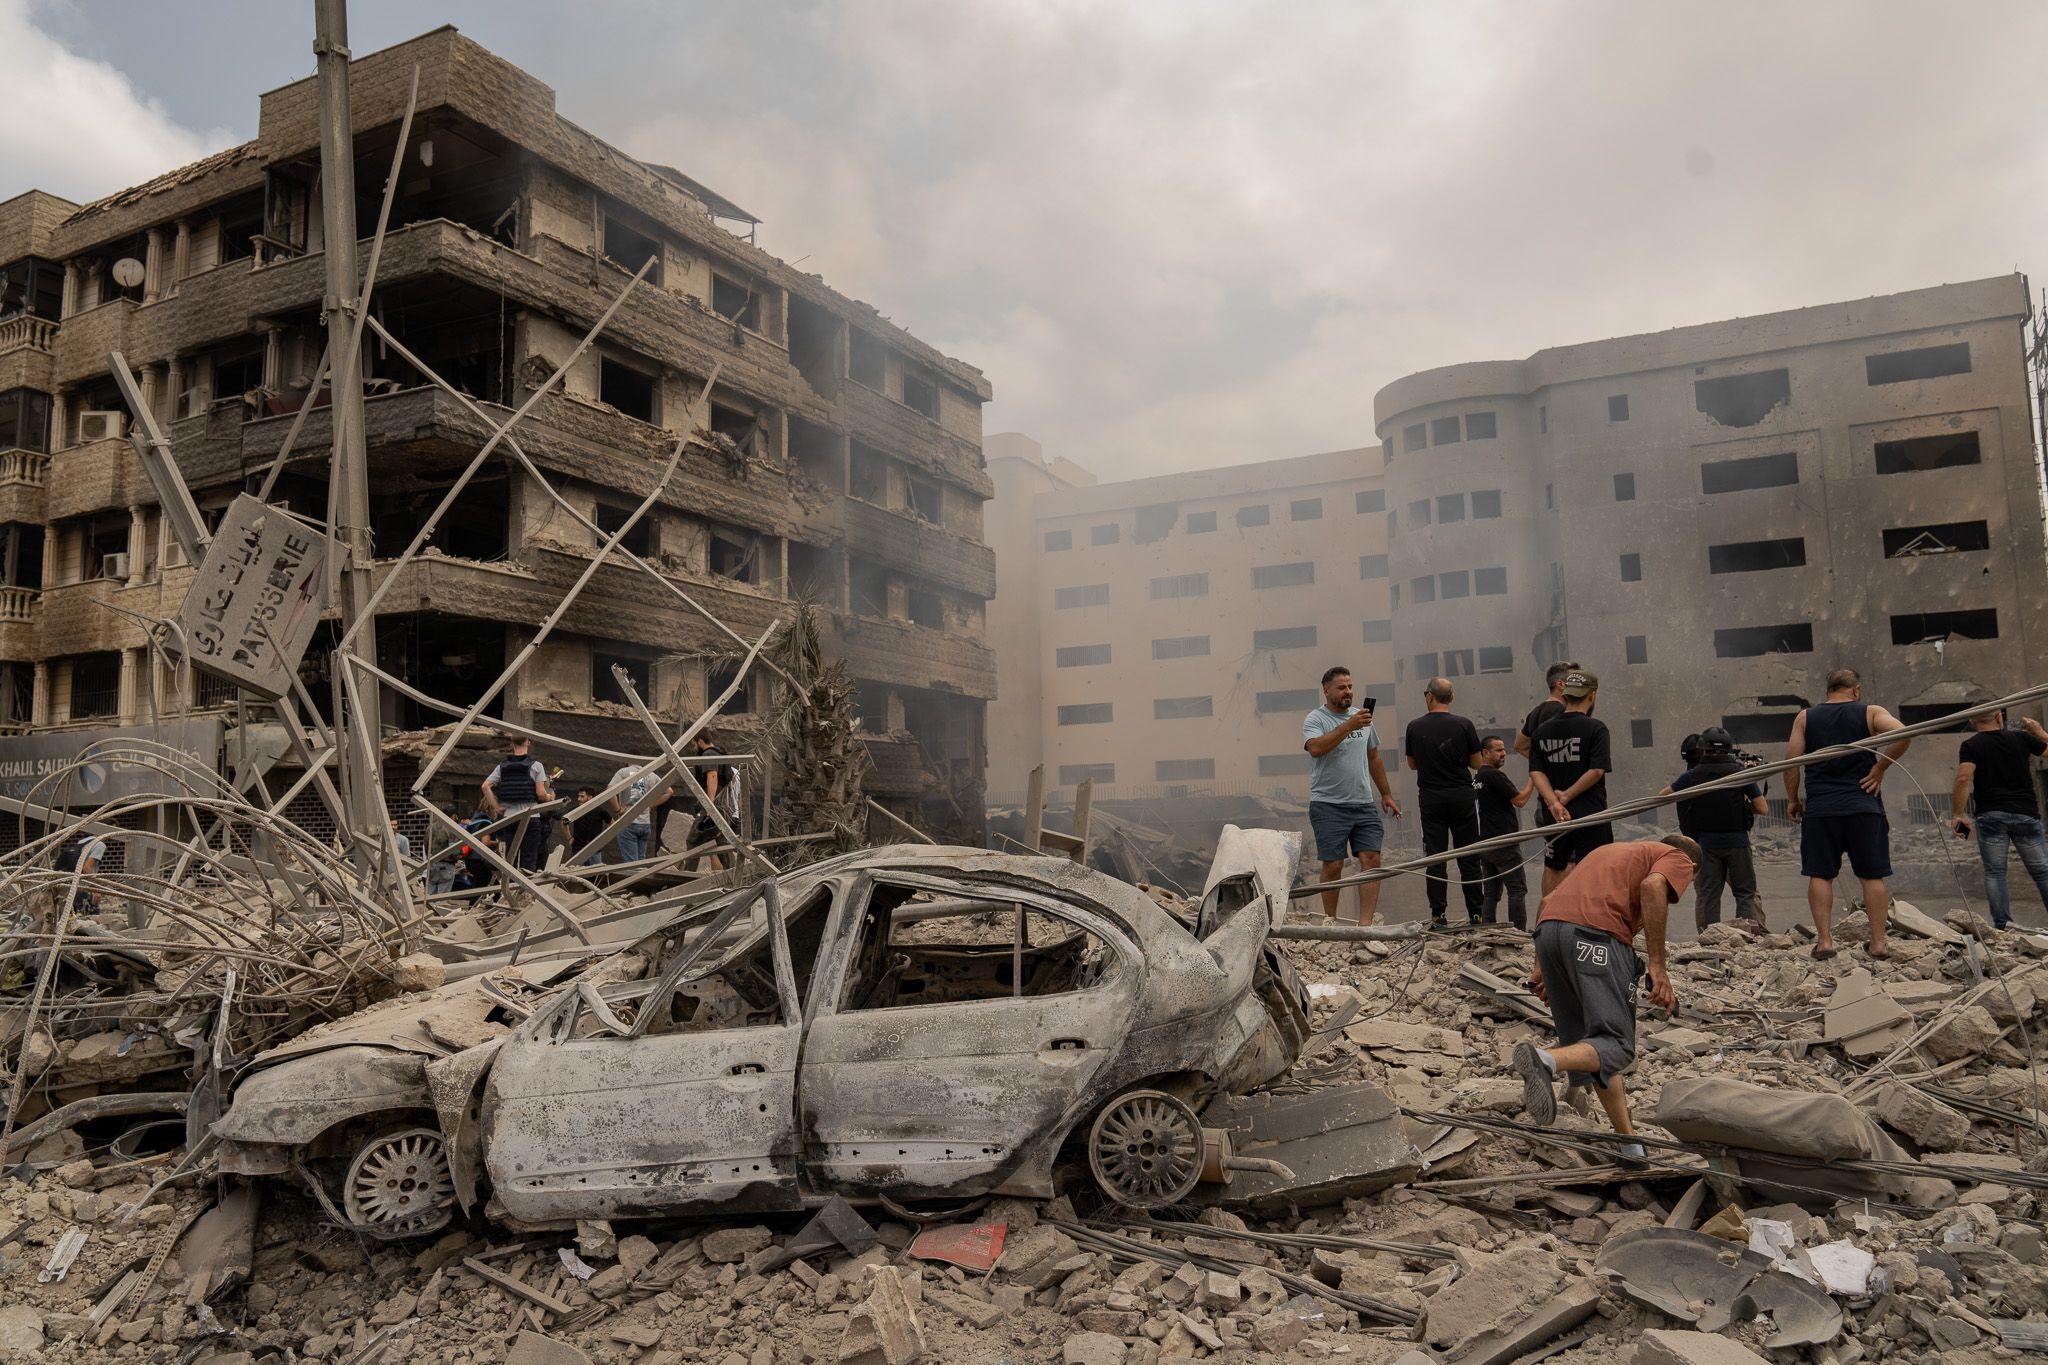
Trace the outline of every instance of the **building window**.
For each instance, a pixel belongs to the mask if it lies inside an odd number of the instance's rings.
[[[1393,609],[1399,609],[1401,600],[1401,585],[1393,582],[1390,586],[1390,604]]]
[[[1411,527],[1423,527],[1431,524],[1431,501],[1425,498],[1411,502],[1407,508],[1408,521]]]
[[[1187,529],[1190,534],[1213,532],[1217,529],[1218,519],[1214,510],[1189,513],[1187,520]]]
[[[619,543],[621,548],[633,554],[644,557],[653,552],[654,515],[650,512],[634,522],[630,530]],[[608,539],[624,528],[635,510],[599,501],[595,506],[593,520],[599,532]]]
[[[1876,443],[1874,448],[1875,470],[1880,476],[1976,465],[1982,462],[1979,435],[1976,430]]]
[[[73,719],[112,717],[119,711],[120,653],[116,650],[72,656],[71,667],[69,715]]]
[[[1210,655],[1210,637],[1205,635],[1161,638],[1152,640],[1152,657],[1155,661],[1197,657],[1206,657]]]
[[[1412,604],[1417,605],[1435,602],[1435,580],[1433,576],[1424,576],[1410,580],[1409,586]]]
[[[1428,445],[1426,424],[1416,423],[1405,427],[1403,431],[1403,450],[1410,453],[1425,449]]]
[[[1969,703],[1947,704],[1908,704],[1900,707],[1898,713],[1900,721],[1908,725],[1934,721],[1968,708]],[[1969,729],[1967,722],[1959,720],[1952,724],[1940,727],[1931,733],[1958,733]]]
[[[1260,756],[1258,763],[1259,775],[1265,777],[1278,777],[1304,775],[1310,772],[1312,761],[1305,751],[1296,753]]]
[[[1158,720],[1205,718],[1213,714],[1212,698],[1207,695],[1193,697],[1165,698],[1155,699],[1153,706],[1154,718]]]
[[[1113,722],[1113,703],[1104,702],[1059,706],[1057,712],[1058,725],[1063,726],[1072,726],[1109,723]]]
[[[1392,635],[1390,619],[1375,619],[1362,621],[1362,643],[1390,643]]]
[[[1554,485],[1550,483],[1546,483],[1544,487],[1544,494],[1546,510],[1554,510],[1555,505],[1554,500]]]
[[[1445,524],[1462,521],[1465,517],[1465,500],[1463,494],[1447,494],[1438,496],[1435,501],[1435,509],[1437,521]]]
[[[1813,630],[1810,623],[1801,622],[1766,626],[1716,629],[1713,638],[1716,657],[1731,658],[1755,657],[1776,653],[1810,653],[1813,649]]]
[[[1616,501],[1631,501],[1636,499],[1636,488],[1633,472],[1616,473],[1613,477],[1614,497]]]
[[[1464,421],[1465,436],[1468,441],[1487,440],[1496,438],[1497,432],[1496,413],[1489,411],[1466,414]]]
[[[1470,596],[1470,575],[1467,570],[1442,572],[1438,577],[1439,596],[1441,600],[1451,600],[1464,598]]]
[[[644,699],[650,694],[652,678],[652,661],[648,658],[593,650],[591,656],[591,695],[594,702],[628,705],[626,692],[613,671],[615,667],[623,670],[633,691]]]
[[[1319,690],[1311,688],[1290,690],[1262,691],[1256,692],[1255,709],[1257,714],[1300,712],[1313,708],[1321,702],[1321,694]]]
[[[1073,547],[1072,529],[1061,529],[1044,532],[1044,549],[1048,552],[1068,551]]]
[[[1781,369],[1695,381],[1696,410],[1718,425],[1730,427],[1747,427],[1760,424],[1776,407],[1790,403],[1789,372]]]
[[[760,296],[751,285],[713,274],[713,311],[721,317],[754,331],[761,331],[760,314]]]
[[[1392,511],[1387,511],[1387,536],[1390,542],[1395,538],[1397,527],[1397,514]]]
[[[1113,764],[1106,763],[1059,765],[1059,781],[1061,785],[1077,786],[1084,781],[1107,785],[1115,782],[1115,769]]]
[[[1502,495],[1500,490],[1478,490],[1471,494],[1471,514],[1474,519],[1496,519],[1502,517]]]
[[[1120,539],[1120,526],[1116,523],[1097,524],[1090,528],[1090,544],[1097,547],[1117,544]]]
[[[1470,648],[1444,650],[1442,656],[1444,677],[1449,678],[1472,675],[1475,671],[1475,651]]]
[[[1504,595],[1507,591],[1507,572],[1504,566],[1481,568],[1474,570],[1474,593],[1479,596]]]
[[[1952,638],[1981,639],[1998,639],[1997,613],[1995,609],[1977,609],[1893,615],[1890,619],[1892,640],[1895,645],[1909,645]]]
[[[1721,718],[1721,727],[1727,730],[1737,743],[1773,744],[1789,741],[1797,714],[1795,710],[1779,713],[1756,713],[1725,715]]]
[[[1317,642],[1317,627],[1305,626],[1256,630],[1253,635],[1253,650],[1277,650],[1314,647]]]
[[[1150,583],[1150,595],[1153,600],[1167,600],[1197,598],[1205,598],[1208,594],[1208,575],[1204,573],[1194,573],[1151,578]]]
[[[1795,451],[1777,454],[1707,462],[1701,465],[1702,490],[1706,495],[1794,485],[1799,482],[1798,460]]]
[[[934,421],[940,417],[939,388],[929,378],[906,372],[902,380],[902,400],[905,405]]]
[[[1242,528],[1264,526],[1270,523],[1270,508],[1265,504],[1240,507],[1236,513],[1236,524]]]
[[[1625,636],[1625,662],[1630,665],[1647,663],[1647,637],[1642,635]]]
[[[657,401],[658,382],[655,377],[608,357],[599,357],[599,397],[602,402],[630,418],[649,424],[657,424],[659,420]]]
[[[1112,646],[1106,643],[1060,647],[1056,649],[1056,667],[1061,668],[1096,666],[1110,664],[1112,660]]]
[[[850,330],[850,340],[848,370],[849,378],[879,392],[884,386],[884,357],[886,348],[880,340],[856,328]]]
[[[1159,760],[1155,761],[1155,780],[1163,782],[1202,780],[1212,780],[1215,776],[1215,760],[1211,758],[1187,758],[1181,759]]]
[[[1608,418],[1611,423],[1625,422],[1629,420],[1629,399],[1627,394],[1610,395],[1607,400]]]
[[[1969,343],[1965,342],[1866,356],[1867,385],[1873,386],[1971,373],[1972,366]]]
[[[1632,746],[1639,749],[1652,747],[1654,742],[1652,720],[1644,718],[1630,720],[1630,729]]]
[[[1439,656],[1435,651],[1415,655],[1413,661],[1416,681],[1424,681],[1439,674],[1441,666]]]
[[[1177,504],[1161,504],[1137,508],[1134,517],[1134,537],[1137,543],[1144,544],[1164,537],[1170,533],[1179,519],[1179,512]]]
[[[1321,497],[1315,498],[1297,499],[1290,501],[1290,519],[1297,522],[1320,519],[1323,514],[1323,505]]]
[[[1511,647],[1502,646],[1482,647],[1478,650],[1478,668],[1481,673],[1504,673],[1513,671],[1513,651]]]
[[[1430,440],[1432,445],[1437,446],[1460,443],[1459,417],[1453,415],[1432,420],[1430,424]]]
[[[1254,567],[1252,571],[1252,587],[1256,590],[1307,585],[1312,585],[1315,579],[1313,562],[1297,562]]]
[[[1072,609],[1107,605],[1110,599],[1110,584],[1103,583],[1056,588],[1054,604],[1055,609]]]
[[[1547,422],[1547,405],[1539,405],[1539,434],[1547,434],[1548,427]]]
[[[1988,522],[1973,521],[1887,528],[1882,533],[1883,552],[1887,558],[1905,558],[1985,550],[1989,549]]]
[[[1620,573],[1621,581],[1628,582],[1642,581],[1643,574],[1640,553],[1627,553],[1620,556]]]
[[[1359,514],[1377,513],[1385,510],[1385,490],[1374,490],[1360,490],[1355,493],[1355,511]]]
[[[1807,562],[1803,537],[1757,541],[1708,546],[1709,568],[1711,575],[1762,571],[1803,566]]]
[[[49,394],[35,389],[17,388],[0,394],[0,451],[20,449],[40,453],[49,453],[50,417],[51,403]]]
[[[1389,571],[1388,558],[1387,554],[1360,555],[1359,564],[1359,572],[1361,579],[1376,579],[1387,578]]]

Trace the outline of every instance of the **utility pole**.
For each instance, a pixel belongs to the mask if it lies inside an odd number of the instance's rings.
[[[343,552],[329,557],[330,600],[338,606],[344,633],[354,626],[371,594],[373,545],[369,528],[368,479],[360,358],[354,346],[354,313],[359,308],[353,131],[349,85],[346,0],[314,0],[318,89],[321,121],[321,171],[326,280],[324,306],[328,330],[333,438],[327,521]],[[353,676],[345,658],[334,660],[335,709],[341,740],[342,791],[351,822],[349,845],[359,867],[367,870],[377,859],[386,820],[381,771],[379,685],[370,675]],[[376,636],[373,622],[364,629],[351,649],[372,664],[376,660]]]

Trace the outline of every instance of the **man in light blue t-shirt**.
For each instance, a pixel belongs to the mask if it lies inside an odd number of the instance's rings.
[[[1313,761],[1309,815],[1321,866],[1321,881],[1333,881],[1342,875],[1347,854],[1356,856],[1361,871],[1380,866],[1383,832],[1380,811],[1398,819],[1401,815],[1380,756],[1371,706],[1353,709],[1353,680],[1348,669],[1336,665],[1322,675],[1323,704],[1308,713],[1303,722],[1304,748]],[[1376,914],[1379,883],[1359,887],[1360,923],[1371,924]],[[1332,890],[1321,893],[1325,918],[1335,919],[1339,892]]]

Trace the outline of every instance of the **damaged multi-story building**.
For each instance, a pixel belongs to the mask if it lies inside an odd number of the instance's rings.
[[[986,708],[996,683],[983,617],[996,580],[981,515],[992,488],[980,454],[984,375],[753,244],[754,218],[686,174],[630,156],[557,114],[551,88],[446,27],[351,64],[359,225],[368,238],[416,68],[418,105],[392,208],[371,308],[401,343],[500,422],[564,360],[637,270],[653,264],[591,348],[518,427],[520,447],[563,495],[608,534],[648,492],[714,367],[709,426],[625,542],[740,635],[754,636],[799,597],[819,606],[826,647],[853,676],[872,763],[869,794],[938,830],[979,826]],[[303,404],[315,404],[273,497],[319,520],[327,502],[328,394],[309,392],[324,346],[319,105],[311,77],[263,94],[256,139],[83,206],[32,190],[0,206],[0,723],[16,737],[50,731],[71,751],[107,727],[229,714],[231,689],[149,650],[146,619],[172,616],[192,575],[128,441],[108,354],[124,354],[204,515],[214,521],[236,493],[257,488]],[[375,628],[379,664],[426,694],[463,707],[481,696],[595,554],[600,539],[560,511],[520,468],[491,461],[383,602]],[[602,746],[644,751],[646,740],[613,679],[618,665],[662,717],[687,717],[722,690],[739,660],[730,639],[628,565],[602,566],[568,618],[487,713]],[[388,567],[491,428],[374,336],[365,342],[366,420],[375,551]],[[439,799],[465,804],[496,753],[475,748],[450,767]],[[387,737],[446,720],[387,687],[381,717]],[[767,703],[753,678],[720,723],[742,741]],[[314,698],[327,698],[329,626],[302,668]],[[572,780],[609,773],[539,747]],[[410,783],[398,744],[387,785]]]
[[[1651,792],[1677,771],[1680,739],[1715,724],[1752,749],[1780,754],[1800,706],[1819,701],[1829,669],[1858,668],[1868,697],[1914,723],[2041,681],[2048,668],[2041,461],[2036,445],[2023,329],[2029,309],[2026,279],[2013,275],[1540,351],[1523,360],[1461,364],[1403,377],[1379,391],[1374,409],[1385,452],[1393,627],[1403,688],[1440,673],[1457,679],[1460,706],[1484,730],[1510,734],[1544,691],[1544,667],[1568,657],[1595,671],[1624,791]],[[1906,766],[1918,781],[1889,786],[1901,811],[1946,813],[1955,746],[1946,740],[1917,745]]]

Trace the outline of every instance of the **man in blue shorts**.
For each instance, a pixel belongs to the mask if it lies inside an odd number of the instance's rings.
[[[1303,722],[1304,748],[1313,761],[1309,814],[1325,883],[1342,876],[1347,854],[1356,856],[1361,871],[1380,866],[1383,831],[1380,811],[1398,819],[1401,811],[1391,792],[1372,721],[1372,707],[1353,708],[1353,680],[1348,669],[1335,665],[1322,676],[1324,703],[1308,713]],[[1360,923],[1372,924],[1377,909],[1378,882],[1359,887]],[[1321,894],[1326,919],[1335,919],[1339,893],[1334,889]]]
[[[1817,937],[1811,954],[1817,959],[1835,956],[1831,916],[1835,880],[1845,856],[1862,887],[1870,929],[1866,952],[1874,959],[1888,958],[1887,928],[1889,897],[1886,879],[1891,875],[1888,823],[1882,798],[1882,778],[1906,753],[1910,741],[1900,740],[1877,751],[1865,748],[1783,773],[1790,817],[1801,823],[1801,871],[1809,880],[1808,899]],[[1795,758],[1905,728],[1886,708],[1864,702],[1859,674],[1854,669],[1837,669],[1827,676],[1825,702],[1803,709],[1794,720],[1786,757]]]

